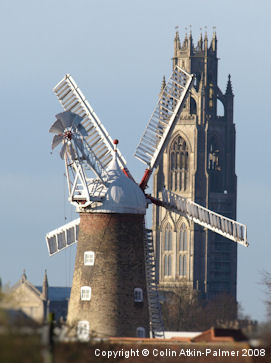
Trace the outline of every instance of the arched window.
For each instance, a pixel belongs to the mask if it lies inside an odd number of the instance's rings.
[[[185,223],[182,223],[179,234],[179,251],[183,251],[183,252],[187,250],[187,244],[188,234],[187,227]]]
[[[170,224],[168,223],[166,226],[164,234],[164,250],[167,251],[171,251],[172,249],[172,229]]]
[[[181,277],[185,277],[187,273],[187,255],[185,254],[180,254],[179,257],[179,274]]]
[[[196,102],[193,97],[190,97],[190,113],[193,114],[197,114],[197,107]]]
[[[210,191],[213,192],[219,192],[223,191],[222,169],[222,153],[218,143],[214,137],[210,140],[209,144],[208,163],[208,167],[210,184]]]
[[[162,275],[168,277],[168,276],[172,276],[172,266],[173,256],[172,258],[173,250],[173,229],[170,223],[167,223],[163,230],[161,234],[162,239],[161,243],[162,249],[162,263],[163,261],[162,268]]]
[[[170,148],[170,177],[169,186],[172,191],[183,191],[187,190],[188,186],[188,158],[189,158],[187,145],[185,141],[181,136],[177,136],[173,141]]]
[[[164,276],[171,276],[172,274],[172,256],[170,255],[164,255]]]
[[[185,254],[180,254],[179,257],[179,275],[183,277],[185,277],[187,273],[187,255]]]
[[[178,245],[178,254],[179,252],[178,259],[178,266],[179,264],[178,272],[180,277],[186,277],[187,273],[187,259],[189,244],[189,239],[190,237],[189,230],[186,223],[182,222],[179,232]]]
[[[195,74],[194,81],[194,87],[196,90],[197,92],[199,89],[200,82],[201,78],[201,74],[200,72],[196,72]]]
[[[208,166],[209,170],[215,170],[220,171],[221,169],[220,165],[219,164],[220,155],[220,151],[214,138],[213,138],[210,143],[209,148],[209,162]]]
[[[218,116],[222,116],[222,118],[225,114],[224,104],[222,102],[218,97],[217,100],[217,114]]]

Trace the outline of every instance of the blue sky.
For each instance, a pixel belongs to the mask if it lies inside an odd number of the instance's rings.
[[[71,284],[75,251],[73,247],[49,259],[44,237],[47,232],[65,223],[65,216],[69,220],[75,216],[72,208],[67,203],[67,190],[63,163],[56,152],[50,155],[51,135],[47,132],[56,114],[62,110],[52,91],[53,86],[67,73],[71,73],[112,137],[120,140],[120,149],[136,179],[140,181],[145,166],[133,157],[135,148],[154,107],[160,88],[162,76],[170,74],[175,26],[179,26],[180,35],[183,40],[185,30],[191,23],[194,40],[198,39],[201,28],[206,27],[210,39],[215,25],[218,39],[219,81],[220,89],[225,90],[228,72],[232,75],[233,90],[235,95],[235,119],[237,134],[238,220],[248,225],[249,248],[238,248],[238,298],[247,314],[256,319],[264,320],[265,314],[263,286],[260,284],[263,270],[271,271],[270,258],[271,249],[269,233],[270,207],[270,99],[269,92],[270,74],[269,65],[271,57],[269,27],[270,1],[241,1],[193,0],[189,2],[180,0],[136,0],[132,1],[116,0],[57,0],[1,1],[0,6],[1,55],[0,60],[1,138],[1,234],[0,275],[4,283],[16,283],[25,267],[29,280],[36,284],[41,283],[45,267],[51,285]]]

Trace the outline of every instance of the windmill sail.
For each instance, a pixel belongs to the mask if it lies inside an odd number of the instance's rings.
[[[138,146],[135,153],[135,157],[137,158],[147,165],[150,172],[156,167],[159,162],[160,157],[164,149],[166,139],[176,123],[180,115],[181,110],[185,103],[186,97],[190,88],[191,88],[193,76],[181,69],[180,67],[176,66],[160,96],[156,106]]]
[[[248,247],[247,236],[247,230],[246,225],[237,222],[212,211],[202,206],[165,189],[164,188],[162,195],[163,202],[162,203],[163,206],[172,211],[179,214],[185,215],[194,222],[215,232],[244,246]]]
[[[50,256],[77,242],[78,240],[79,228],[80,218],[78,218],[73,221],[66,224],[50,232],[46,235],[46,241],[49,253]]]
[[[114,154],[114,145],[113,141],[101,123],[98,117],[73,79],[68,73],[54,88],[53,90],[62,105],[66,111],[71,111],[77,114],[83,118],[81,124],[87,132],[87,134],[84,138],[87,144],[89,153],[92,159],[92,163],[95,167],[95,162],[97,163],[97,167],[99,170],[99,175],[101,167],[105,169],[112,159]],[[127,175],[132,178],[126,166],[126,161],[118,149],[117,151],[118,155],[118,159],[122,168]]]

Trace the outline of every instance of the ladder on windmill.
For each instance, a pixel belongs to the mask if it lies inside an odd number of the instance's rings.
[[[148,301],[150,321],[150,327],[151,333],[153,338],[164,338],[164,327],[162,317],[161,306],[160,306],[158,289],[156,280],[155,275],[155,262],[153,241],[152,234],[152,230],[148,229],[145,229],[144,246],[145,259],[146,275],[146,281]]]

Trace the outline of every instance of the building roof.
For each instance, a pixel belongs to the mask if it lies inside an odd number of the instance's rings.
[[[70,296],[71,287],[66,287],[48,286],[47,274],[45,270],[45,277],[48,288],[48,300],[53,301],[59,301],[68,300]],[[24,271],[21,278],[11,289],[11,291],[14,291],[23,285],[29,290],[33,293],[39,298],[43,300],[47,298],[43,295],[43,286],[34,286],[27,278],[25,271]]]
[[[120,343],[118,344],[127,343],[133,343],[138,341],[142,343],[165,344],[177,342],[190,343],[222,343],[231,344],[237,342],[247,342],[248,338],[244,335],[240,329],[211,328],[203,332],[165,332],[165,339],[153,338],[142,338],[120,337],[110,337],[109,340],[112,343]]]
[[[24,271],[21,278],[15,285],[11,287],[10,291],[13,292],[17,290],[20,286],[24,286],[25,287],[35,295],[40,298],[42,298],[41,295],[41,290],[39,290],[28,280],[27,279],[25,272],[26,271]]]
[[[53,301],[60,301],[69,299],[70,295],[71,288],[69,287],[60,287],[52,286],[54,287],[49,286],[48,289],[48,300]],[[41,292],[42,292],[42,286],[34,286]]]
[[[188,339],[189,341],[199,335],[203,333],[202,332],[198,332],[182,331],[164,331],[165,339],[170,339],[181,338]]]
[[[248,339],[243,333],[240,329],[233,329],[217,328],[213,328],[213,327],[203,332],[199,335],[190,340],[193,342],[226,342],[226,341],[230,342],[234,342],[247,341]]]

